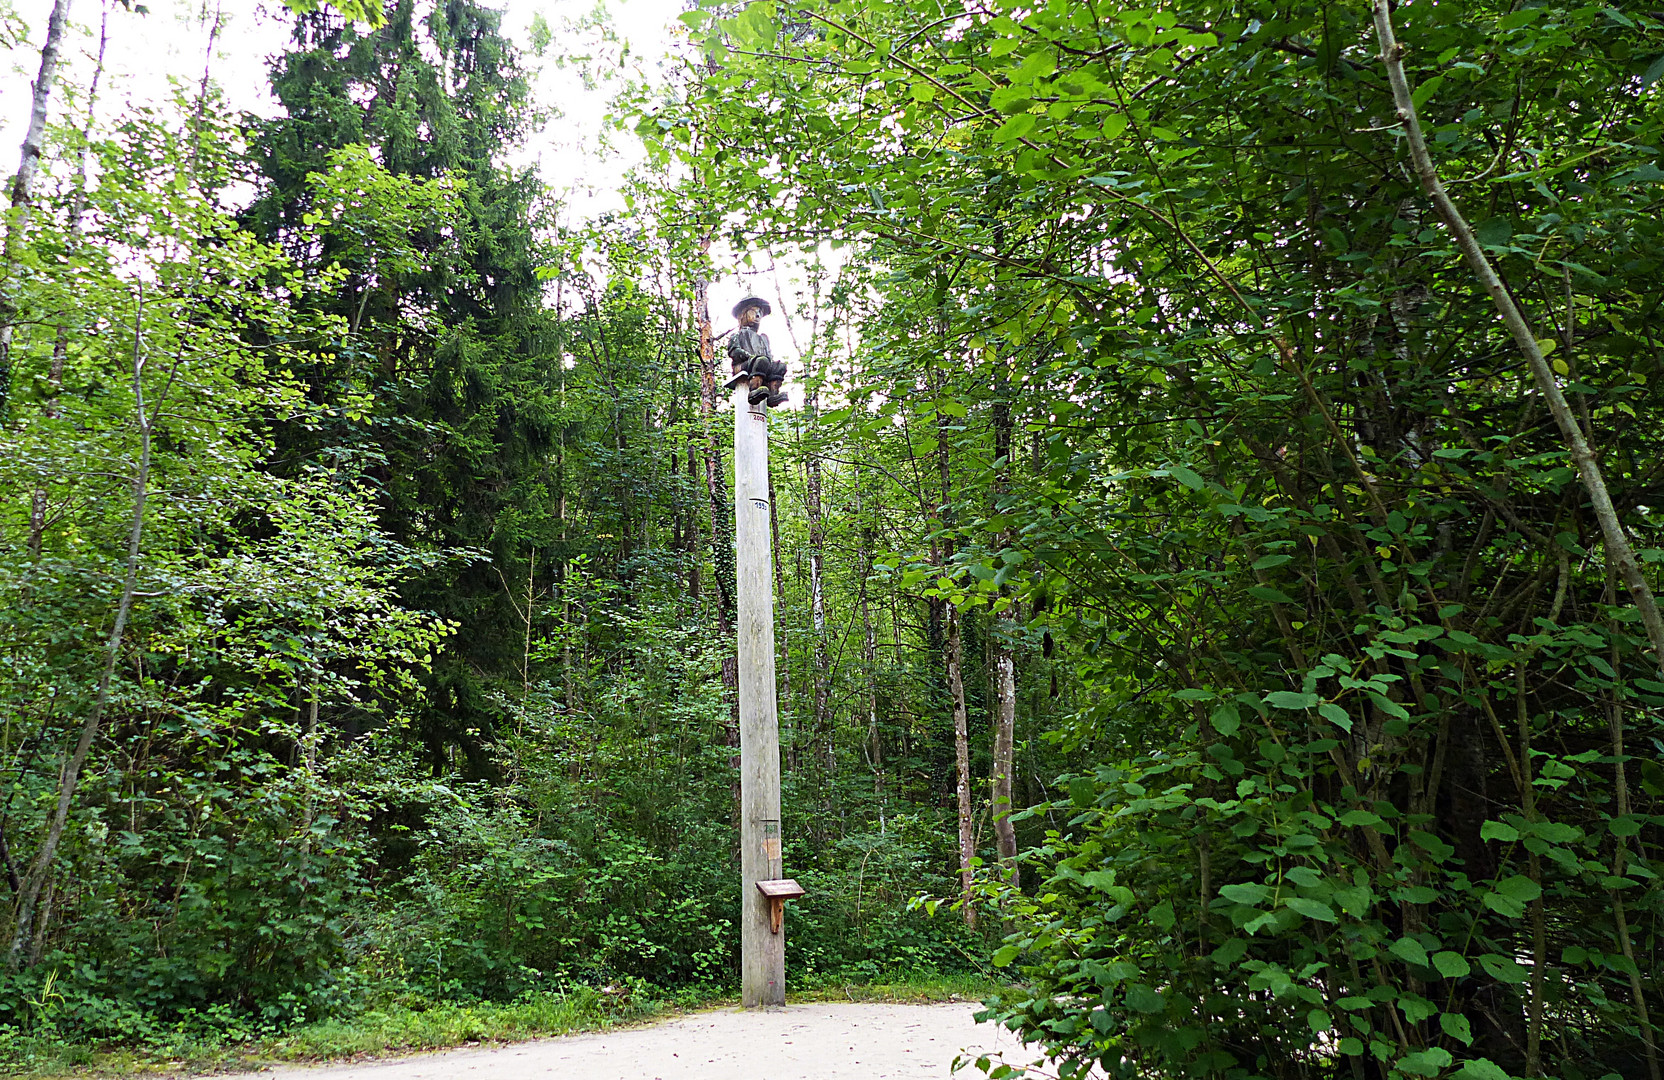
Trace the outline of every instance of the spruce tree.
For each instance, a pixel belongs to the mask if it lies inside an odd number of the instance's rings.
[[[533,119],[525,73],[496,13],[470,0],[392,0],[381,27],[364,30],[323,11],[296,16],[292,48],[272,62],[271,85],[284,113],[273,120],[249,120],[250,150],[263,186],[245,221],[261,237],[278,240],[303,264],[340,267],[345,275],[338,292],[305,300],[341,317],[348,329],[332,350],[333,362],[306,373],[316,402],[339,405],[333,428],[282,431],[290,469],[330,466],[361,470],[379,489],[381,523],[395,540],[427,558],[444,551],[405,593],[408,603],[456,622],[459,632],[436,663],[420,713],[421,736],[437,767],[453,745],[465,752],[475,773],[487,768],[481,746],[491,727],[489,692],[494,679],[519,675],[524,636],[505,582],[524,588],[534,551],[551,543],[544,462],[557,437],[558,323],[542,309],[534,232],[538,186],[534,175],[499,164]],[[357,146],[364,183],[340,180]]]

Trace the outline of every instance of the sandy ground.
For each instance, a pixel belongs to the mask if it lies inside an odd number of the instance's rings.
[[[647,1027],[562,1037],[488,1048],[451,1051],[358,1064],[274,1069],[259,1075],[330,1080],[527,1080],[554,1077],[594,1080],[947,1080],[955,1056],[1004,1052],[1004,1060],[1014,1064],[1034,1061],[1006,1030],[971,1019],[980,1006],[969,1003],[937,1005],[851,1004],[797,1005],[767,1012],[732,1009],[699,1013]],[[979,1079],[983,1074],[971,1067],[957,1075]]]

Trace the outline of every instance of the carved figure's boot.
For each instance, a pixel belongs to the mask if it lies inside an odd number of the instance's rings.
[[[762,376],[753,376],[750,381],[750,391],[748,400],[751,405],[756,405],[767,400],[769,396],[769,391],[763,384]]]
[[[770,382],[768,386],[769,391],[768,404],[772,408],[785,404],[789,400],[789,396],[783,392],[781,388],[783,380],[776,379]]]

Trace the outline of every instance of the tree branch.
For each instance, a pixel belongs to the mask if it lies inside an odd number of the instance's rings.
[[[1528,363],[1567,446],[1574,465],[1600,524],[1608,557],[1628,589],[1641,618],[1660,669],[1664,672],[1664,620],[1614,507],[1599,466],[1545,356],[1521,311],[1485,254],[1477,238],[1441,182],[1421,131],[1403,62],[1404,47],[1395,39],[1388,0],[1374,0],[1374,20],[1398,115],[1404,126],[1412,163],[1422,187],[1453,236]]]

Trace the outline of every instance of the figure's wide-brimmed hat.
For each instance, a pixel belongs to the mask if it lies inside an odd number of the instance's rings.
[[[771,306],[767,301],[757,297],[747,297],[736,304],[732,310],[733,317],[738,318],[742,311],[750,307],[760,308],[762,316],[767,316],[771,314]]]

